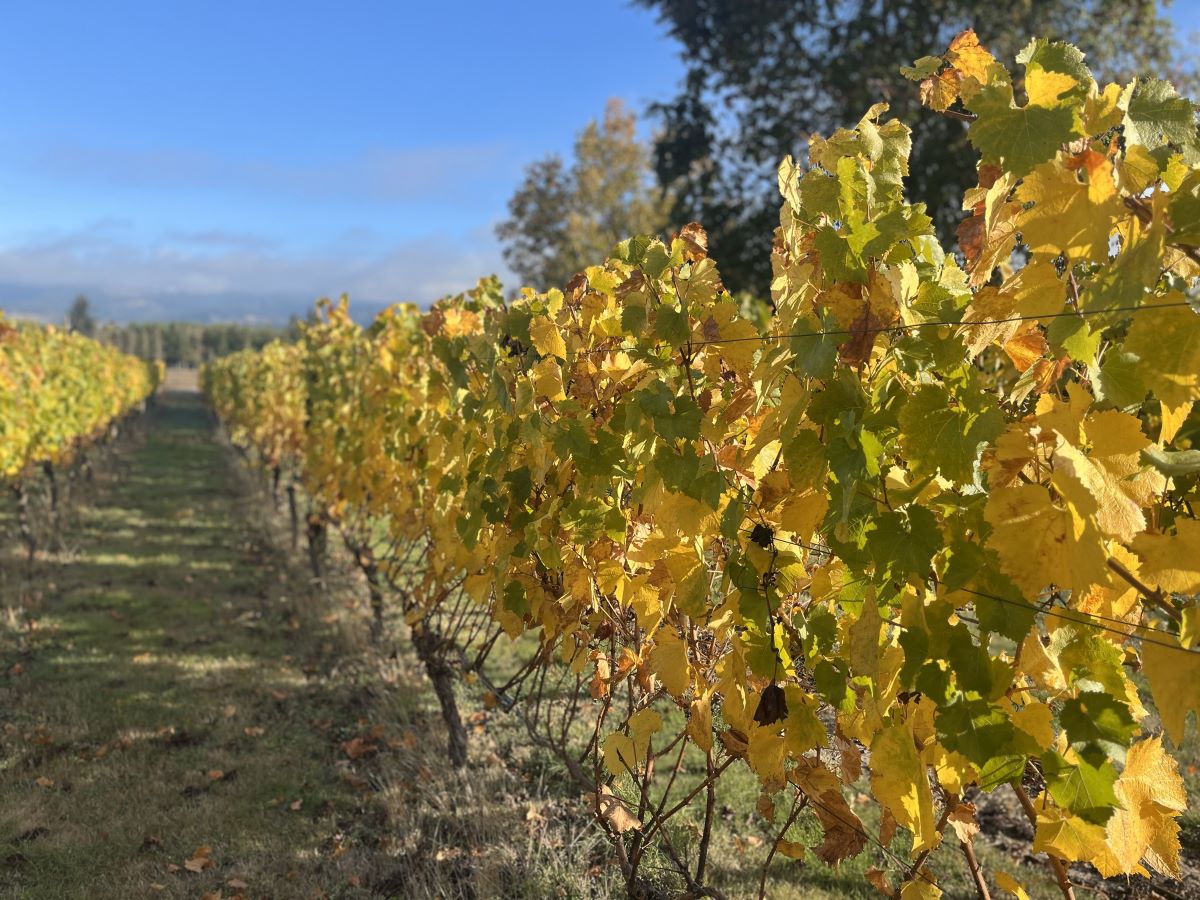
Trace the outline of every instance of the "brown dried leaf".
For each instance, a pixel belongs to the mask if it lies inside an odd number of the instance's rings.
[[[641,828],[641,822],[624,800],[614,794],[608,785],[600,785],[600,795],[590,792],[585,795],[590,807],[618,833],[623,833],[629,830]]]

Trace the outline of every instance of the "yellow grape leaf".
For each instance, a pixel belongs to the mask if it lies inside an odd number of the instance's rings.
[[[1123,117],[1123,112],[1118,105],[1121,92],[1121,85],[1111,82],[1101,91],[1094,92],[1085,102],[1084,120],[1085,132],[1089,135],[1101,134],[1120,124]],[[1125,188],[1128,193],[1139,194],[1148,184],[1135,189]],[[1144,150],[1141,145],[1127,146],[1126,157],[1134,147]]]
[[[932,742],[922,750],[922,760],[933,768],[939,784],[949,793],[961,795],[966,785],[978,779],[978,774],[967,758],[955,751],[947,751],[940,743]]]
[[[1059,278],[1058,271],[1051,260],[1031,260],[1028,264],[1005,281],[1000,289],[1003,294],[1011,295],[1013,312],[1009,315],[1038,316],[1058,314],[1066,310],[1067,284]]]
[[[1106,410],[1098,413],[1089,413],[1084,423],[1084,431],[1091,448],[1089,455],[1093,462],[1108,472],[1115,479],[1117,488],[1142,507],[1151,506],[1165,487],[1166,479],[1160,472],[1142,463],[1140,453],[1153,444],[1142,430],[1141,422],[1136,416],[1115,410]]]
[[[1181,610],[1180,640],[1184,647],[1191,649],[1200,645],[1200,604],[1193,603]]]
[[[661,715],[653,709],[647,708],[634,713],[628,720],[629,733],[639,760],[643,760],[649,757],[648,749],[651,736],[662,729],[663,721]]]
[[[449,308],[444,311],[444,319],[443,330],[447,337],[452,337],[464,336],[481,332],[482,330],[480,316],[472,311],[453,308]]]
[[[786,857],[793,859],[803,859],[806,853],[807,849],[804,844],[780,838],[776,840],[775,848],[778,853]]]
[[[1161,738],[1153,737],[1137,743],[1129,749],[1124,769],[1115,785],[1115,792],[1123,807],[1115,811],[1106,826],[1108,853],[1095,861],[1104,878],[1121,874],[1149,874],[1141,864],[1143,859],[1164,875],[1179,877],[1179,826],[1175,820],[1187,808],[1187,795],[1175,760],[1163,750]]]
[[[678,700],[691,687],[691,673],[688,660],[687,643],[679,637],[673,626],[667,625],[660,629],[656,635],[654,648],[650,655],[650,665],[668,691]]]
[[[860,615],[848,631],[848,659],[852,672],[857,675],[876,676],[879,667],[880,653],[879,641],[882,623],[875,600],[869,596],[863,601]]]
[[[951,43],[945,57],[950,66],[958,73],[963,82],[961,92],[964,99],[969,99],[982,86],[988,83],[991,67],[997,64],[996,58],[980,44],[978,37],[973,29],[967,29],[955,37]]]
[[[1159,164],[1151,155],[1149,150],[1142,144],[1131,144],[1126,146],[1126,150],[1122,158],[1117,161],[1116,170],[1119,186],[1124,193],[1136,195],[1141,193],[1158,179],[1160,172]]]
[[[926,868],[920,871],[924,877],[918,876],[903,884],[899,896],[901,900],[936,900],[943,896],[943,891],[934,883]]]
[[[1083,500],[1076,491],[1070,499],[1062,498],[1056,503],[1043,486],[1034,484],[1022,484],[994,490],[988,498],[984,516],[994,529],[986,544],[999,555],[1001,567],[1031,601],[1050,583],[1066,589],[1082,591],[1094,584],[1108,582],[1107,559],[1099,532],[1090,516],[1094,509],[1079,509],[1077,502]]]
[[[681,611],[690,616],[698,618],[703,616],[707,609],[710,577],[703,559],[691,547],[684,547],[673,551],[667,555],[664,562],[674,584],[673,602]]]
[[[1024,373],[1039,360],[1049,353],[1049,347],[1043,332],[1039,328],[1034,327],[1026,331],[1019,333],[1004,343],[1003,349],[1012,361],[1018,372]]]
[[[994,870],[993,876],[997,886],[1002,889],[1014,895],[1020,900],[1030,900],[1028,893],[1018,880],[1009,874],[1001,870]]]
[[[566,356],[566,346],[562,336],[556,324],[546,316],[537,316],[530,322],[529,329],[533,344],[538,353],[544,356],[556,356],[565,360]]]
[[[1100,466],[1096,461],[1074,446],[1064,441],[1056,449],[1053,457],[1056,468],[1073,476],[1094,499],[1097,507],[1095,515],[1097,528],[1106,536],[1128,541],[1145,529],[1146,523],[1140,504],[1133,499],[1124,488],[1127,482],[1121,474]]]
[[[1021,204],[1033,203],[1032,208],[1024,210],[1018,220],[1018,228],[1035,259],[1051,259],[1063,253],[1072,261],[1106,261],[1108,256],[1109,236],[1122,209],[1114,195],[1103,202],[1096,202],[1089,184],[1081,182],[1074,171],[1065,166],[1061,157],[1039,165],[1023,180],[1015,195]]]
[[[1072,382],[1067,387],[1068,400],[1064,402],[1049,394],[1040,397],[1036,407],[1036,420],[1042,429],[1057,432],[1070,443],[1078,447],[1085,446],[1084,421],[1087,412],[1093,402],[1091,394],[1079,384]]]
[[[1040,748],[1049,749],[1054,741],[1054,736],[1052,724],[1052,713],[1048,705],[1040,701],[1032,701],[1013,713],[1012,720],[1014,726],[1034,738]],[[1035,634],[1027,638],[1027,642],[1032,640],[1040,645],[1040,641]]]
[[[1142,562],[1140,570],[1141,580],[1150,586],[1169,593],[1193,594],[1200,593],[1200,521],[1181,518],[1176,521],[1177,534],[1173,535],[1159,534],[1143,534],[1136,537],[1130,545]]]
[[[788,713],[783,725],[789,751],[795,756],[799,756],[809,751],[827,744],[828,737],[825,724],[818,718],[816,711],[819,701],[799,686],[788,684],[784,689]]]
[[[1161,632],[1150,632],[1141,643],[1142,670],[1149,683],[1152,696],[1165,730],[1177,748],[1183,744],[1188,710],[1195,710],[1200,717],[1200,652],[1184,650],[1174,638]]]
[[[1169,406],[1165,403],[1160,403],[1160,425],[1159,442],[1165,445],[1174,440],[1193,407],[1194,401],[1188,400],[1176,406]]]
[[[1152,313],[1135,316],[1122,349],[1138,358],[1137,370],[1145,384],[1151,386],[1152,394],[1167,407],[1175,408],[1200,398],[1200,316],[1187,306],[1167,307],[1146,306]],[[1181,293],[1173,292],[1162,298],[1162,302],[1179,303],[1185,299]]]
[[[872,772],[871,783],[876,799],[889,809],[897,822],[913,833],[913,854],[937,845],[941,836],[937,833],[931,791],[925,767],[918,756],[911,731],[904,724],[895,724],[886,727],[877,735],[871,745]]]
[[[922,103],[939,112],[945,111],[957,99],[962,76],[954,69],[947,69],[920,81],[920,95]]]
[[[747,760],[751,768],[759,778],[765,790],[772,792],[782,789],[785,782],[785,772],[784,765],[788,755],[787,744],[777,725],[757,725],[749,732],[748,741]]]
[[[535,395],[544,396],[552,402],[565,399],[565,395],[561,369],[557,361],[551,356],[547,355],[533,369],[531,373],[533,380]]]
[[[606,736],[602,745],[602,753],[605,765],[611,774],[618,777],[628,772],[632,775],[637,767],[637,756],[633,741],[629,736],[619,731],[615,731]]]
[[[1068,861],[1091,861],[1106,852],[1104,826],[1088,822],[1062,809],[1051,807],[1038,812],[1034,842],[1032,849],[1034,853],[1044,852]]]
[[[745,319],[735,319],[720,326],[720,343],[715,345],[721,358],[731,370],[747,378],[753,368],[755,354],[762,346],[759,331],[752,322]]]
[[[958,331],[969,356],[974,358],[989,346],[994,344],[1005,345],[1017,332],[1023,324],[1019,321],[1003,321],[1015,317],[1015,299],[1011,294],[1002,292],[991,286],[985,286],[974,294],[962,317],[963,324]],[[986,324],[966,324],[977,322]]]
[[[789,494],[780,512],[780,525],[784,530],[792,532],[803,542],[809,541],[824,519],[828,509],[828,493],[822,488],[808,488],[801,491],[794,491]]]
[[[711,697],[711,690],[695,697],[690,706],[690,712],[688,720],[688,734],[699,749],[706,753],[712,749],[713,741]]]

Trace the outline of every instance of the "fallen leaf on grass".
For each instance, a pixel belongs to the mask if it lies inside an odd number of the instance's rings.
[[[226,882],[226,886],[236,889],[245,889],[249,887],[248,883],[239,878],[231,878]]]
[[[258,726],[251,726],[243,729],[245,735],[251,737],[261,737],[265,732],[265,728]]]
[[[207,869],[215,867],[215,862],[211,858],[212,848],[207,845],[203,845],[195,850],[191,859],[185,861],[184,868],[193,873],[200,873]]]
[[[140,664],[145,664],[153,661],[153,655],[149,652],[144,652],[133,656],[132,662]]]
[[[155,892],[164,892],[168,887],[164,884],[154,882],[149,884],[149,889]]]
[[[280,690],[273,690],[270,692],[273,699],[280,702],[285,701],[288,697],[287,692]]]
[[[40,787],[48,789],[54,787],[55,781],[45,776],[41,776],[36,779],[35,783]]]
[[[303,800],[301,799],[297,799],[289,805],[289,809],[293,811],[298,811],[302,808]]]
[[[343,743],[343,749],[347,756],[352,760],[357,760],[376,751],[376,745],[360,737],[357,737]]]
[[[210,780],[217,781],[224,778],[225,774],[222,770],[212,769],[207,772],[207,775]]]
[[[741,836],[737,835],[735,838],[735,847],[739,853],[744,855],[749,849],[756,849],[760,847],[764,844],[764,839],[756,835]]]
[[[225,706],[223,710],[223,714],[225,718],[231,718],[235,715],[237,711],[237,707],[231,704]]]

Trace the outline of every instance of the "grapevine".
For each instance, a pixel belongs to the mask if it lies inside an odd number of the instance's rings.
[[[772,317],[759,326],[724,289],[702,227],[690,224],[669,241],[635,236],[561,288],[506,300],[494,278],[428,309],[395,305],[364,329],[333,303],[300,344],[236,354],[207,367],[206,393],[234,436],[300,478],[320,520],[340,528],[378,591],[396,597],[440,697],[449,671],[485,681],[487,702],[521,714],[533,740],[556,752],[608,835],[632,894],[643,884],[646,854],[660,851],[689,892],[705,892],[716,782],[734,765],[749,767],[762,788],[758,810],[777,832],[768,854],[836,863],[880,847],[893,866],[868,876],[888,896],[939,897],[940,849],[960,845],[982,896],[988,889],[972,847],[980,793],[1013,791],[1065,896],[1072,895],[1070,865],[1089,862],[1101,875],[1178,873],[1184,786],[1169,748],[1185,741],[1188,713],[1200,711],[1200,525],[1196,521],[1195,401],[1200,397],[1200,322],[1193,302],[1200,263],[1200,156],[1193,105],[1160,80],[1098,86],[1075,47],[1036,39],[1019,55],[1023,85],[968,32],[906,70],[932,113],[962,118],[979,157],[979,184],[966,192],[958,258],[939,246],[924,207],[904,200],[910,130],[878,104],[853,128],[810,139],[806,161],[780,164],[781,213],[773,250]],[[506,681],[487,667],[487,655],[501,638],[533,649]],[[858,782],[880,808],[880,826],[868,828],[847,799]],[[815,848],[793,839],[802,816],[824,835]],[[692,834],[667,825],[681,814],[698,822]]]
[[[57,514],[56,468],[71,465],[88,446],[107,437],[119,421],[140,407],[157,388],[163,377],[162,364],[149,364],[74,332],[28,324],[10,324],[0,315],[0,480],[16,497],[20,519],[20,529],[32,562],[38,544],[28,519],[26,484],[37,471],[45,472],[52,490],[52,516]]]

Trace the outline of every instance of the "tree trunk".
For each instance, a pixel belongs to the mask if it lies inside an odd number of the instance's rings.
[[[31,524],[28,497],[23,484],[19,481],[11,487],[17,506],[18,529],[20,538],[27,548],[27,565],[31,570],[36,556],[37,543]]]
[[[369,548],[363,548],[356,553],[356,558],[367,580],[372,616],[370,628],[370,638],[373,644],[378,645],[382,639],[383,631],[384,596],[380,583],[377,561]]]
[[[454,672],[438,651],[439,637],[427,628],[423,628],[419,631],[413,630],[412,641],[419,657],[424,664],[438,700],[444,721],[448,730],[448,752],[451,763],[455,768],[463,768],[467,762],[468,744],[468,735],[459,712],[454,691]]]
[[[55,468],[51,461],[43,462],[43,471],[47,479],[49,487],[49,513],[48,517],[50,533],[49,544],[51,550],[58,550],[60,545],[59,522],[60,500],[60,489]]]
[[[299,532],[299,523],[296,496],[295,484],[289,483],[287,490],[290,517],[291,537],[291,545],[293,553],[297,552],[298,548]]]
[[[324,581],[324,564],[327,545],[327,527],[322,517],[313,511],[308,515],[306,532],[310,565],[313,577],[319,587],[323,587]]]

